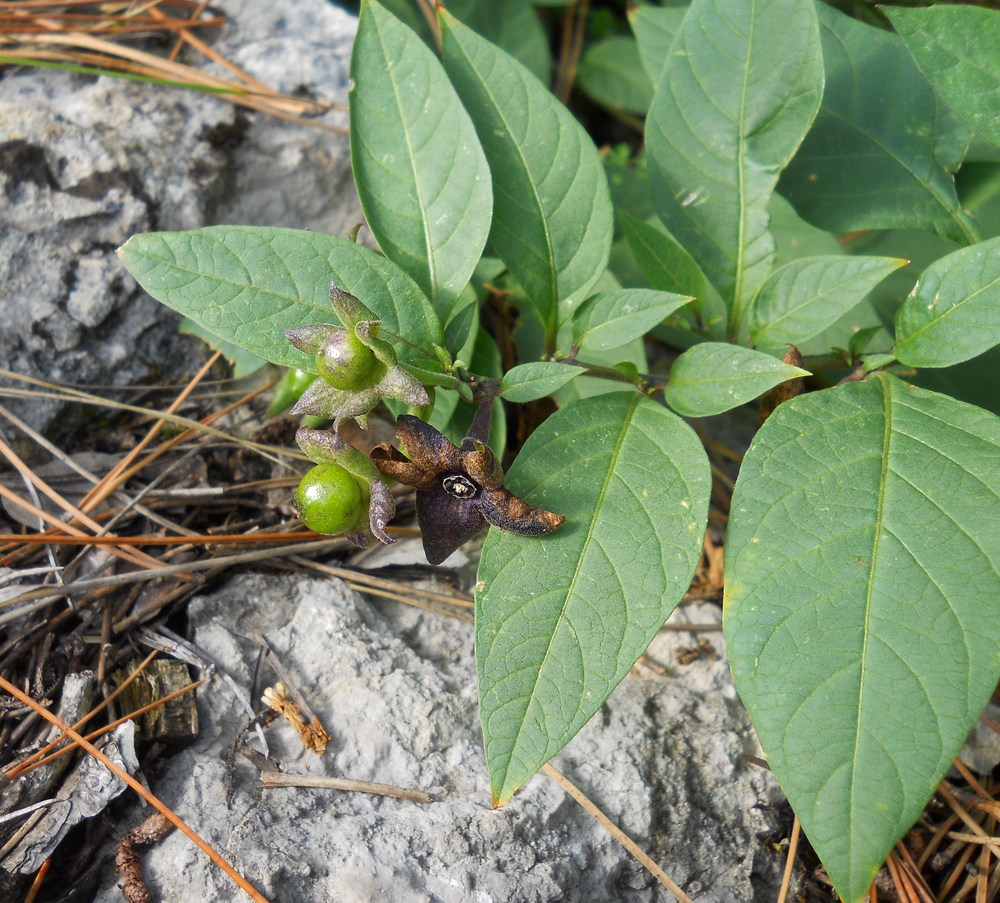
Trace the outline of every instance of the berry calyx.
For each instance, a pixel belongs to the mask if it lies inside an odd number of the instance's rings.
[[[328,384],[337,390],[351,390],[366,389],[378,384],[385,372],[385,365],[380,362],[372,350],[359,339],[351,330],[339,330],[328,339],[316,356],[316,365],[319,376]]]
[[[364,502],[362,490],[356,478],[344,468],[336,464],[320,464],[308,471],[299,484],[295,494],[295,507],[300,518],[307,527],[317,533],[330,534],[344,533],[356,527],[361,517]]]

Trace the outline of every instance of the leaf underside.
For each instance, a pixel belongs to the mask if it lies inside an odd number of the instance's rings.
[[[211,333],[276,364],[316,372],[314,358],[290,346],[283,331],[317,323],[338,323],[329,300],[330,280],[360,298],[383,322],[382,337],[392,339],[402,362],[433,357],[432,346],[443,342],[441,327],[427,298],[406,274],[380,254],[346,240],[314,232],[270,227],[218,226],[183,232],[146,233],[133,236],[118,252],[123,264],[152,297],[187,316]]]

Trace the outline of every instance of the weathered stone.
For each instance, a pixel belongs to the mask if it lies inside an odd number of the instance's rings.
[[[188,376],[205,361],[205,344],[177,332],[179,317],[141,292],[116,259],[115,248],[139,231],[189,229],[220,223],[288,226],[340,233],[363,219],[351,179],[348,140],[322,126],[345,127],[347,114],[336,110],[311,123],[294,123],[238,108],[215,95],[115,79],[22,67],[0,78],[0,369],[59,382],[123,385]],[[261,0],[226,0],[215,5],[231,18],[213,46],[271,88],[345,104],[350,50],[356,23],[346,12],[320,0],[274,4]],[[76,417],[55,400],[33,400],[11,404],[34,427],[70,429]]]
[[[225,805],[227,752],[247,718],[229,690],[217,678],[200,694],[202,732],[196,744],[172,759],[153,789],[271,899],[289,903],[376,900],[413,901],[665,901],[673,898],[549,777],[535,776],[504,809],[492,812],[476,702],[472,627],[396,603],[367,602],[338,581],[246,576],[190,604],[193,640],[248,691],[258,648],[253,638],[263,634],[332,738],[323,757],[305,751],[291,727],[279,722],[267,731],[271,752],[289,772],[330,775],[425,790],[434,802],[422,804],[359,793],[293,788],[259,789],[257,772],[243,760],[236,770],[236,793],[231,810]],[[725,661],[705,658],[669,676],[627,677],[596,716],[553,762],[699,902],[773,900],[781,862],[767,841],[779,840],[785,822],[780,793],[767,772],[745,763],[740,754],[755,747],[748,721],[726,684]],[[145,855],[144,872],[156,899],[241,900],[240,891],[182,836],[175,833]],[[692,673],[715,691],[704,693],[690,689]],[[115,901],[111,880],[99,903]]]

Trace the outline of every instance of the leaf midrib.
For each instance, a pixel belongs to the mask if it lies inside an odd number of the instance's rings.
[[[855,836],[854,821],[858,812],[867,811],[867,807],[858,806],[854,798],[859,769],[863,763],[859,752],[866,685],[868,651],[873,602],[873,590],[878,564],[878,552],[884,523],[885,493],[889,468],[889,450],[892,430],[891,385],[887,379],[880,376],[879,381],[882,387],[884,410],[884,424],[879,491],[872,545],[872,552],[864,614],[858,686],[858,702],[853,754],[851,760],[850,786],[848,795],[847,818],[850,827],[847,833],[850,838]],[[854,871],[854,846],[849,846],[847,856]]]
[[[537,688],[552,653],[552,646],[564,620],[569,602],[572,597],[581,572],[587,551],[593,540],[594,530],[619,456],[634,413],[643,396],[635,394],[623,419],[621,429],[610,459],[609,465],[596,502],[591,520],[571,579],[568,585],[563,603],[544,654],[535,676],[520,723],[515,734],[498,798],[502,798],[507,788],[507,780],[526,721],[536,695]]]
[[[749,206],[746,196],[746,183],[745,160],[747,138],[745,134],[748,82],[752,59],[755,28],[757,20],[756,13],[757,2],[751,2],[750,30],[747,39],[747,50],[746,59],[743,69],[743,82],[741,90],[737,152],[737,186],[739,210],[739,219],[735,260],[734,287],[729,332],[734,335],[742,319],[743,311],[743,286],[745,275],[745,239],[747,231],[747,213]]]
[[[550,298],[546,299],[547,305],[545,328],[554,332],[557,314],[558,298],[558,272],[553,247],[550,226],[533,173],[524,154],[521,144],[513,139],[513,132],[501,104],[499,104],[490,86],[483,77],[462,43],[457,37],[453,29],[449,28],[455,45],[489,98],[496,114],[502,123],[510,144],[515,149],[515,155],[527,177],[535,207],[540,214],[537,221],[541,223],[547,252]],[[527,92],[527,87],[523,80],[519,79]],[[490,166],[491,178],[495,178]]]

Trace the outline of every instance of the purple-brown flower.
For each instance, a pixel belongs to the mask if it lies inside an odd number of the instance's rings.
[[[371,459],[383,474],[416,489],[416,508],[426,556],[431,564],[440,564],[459,547],[471,539],[488,523],[501,529],[527,536],[539,536],[552,532],[564,522],[564,517],[529,505],[504,488],[502,470],[492,450],[478,439],[467,437],[458,448],[436,429],[413,415],[401,415],[397,421],[397,433],[408,458],[386,442],[371,451]]]

